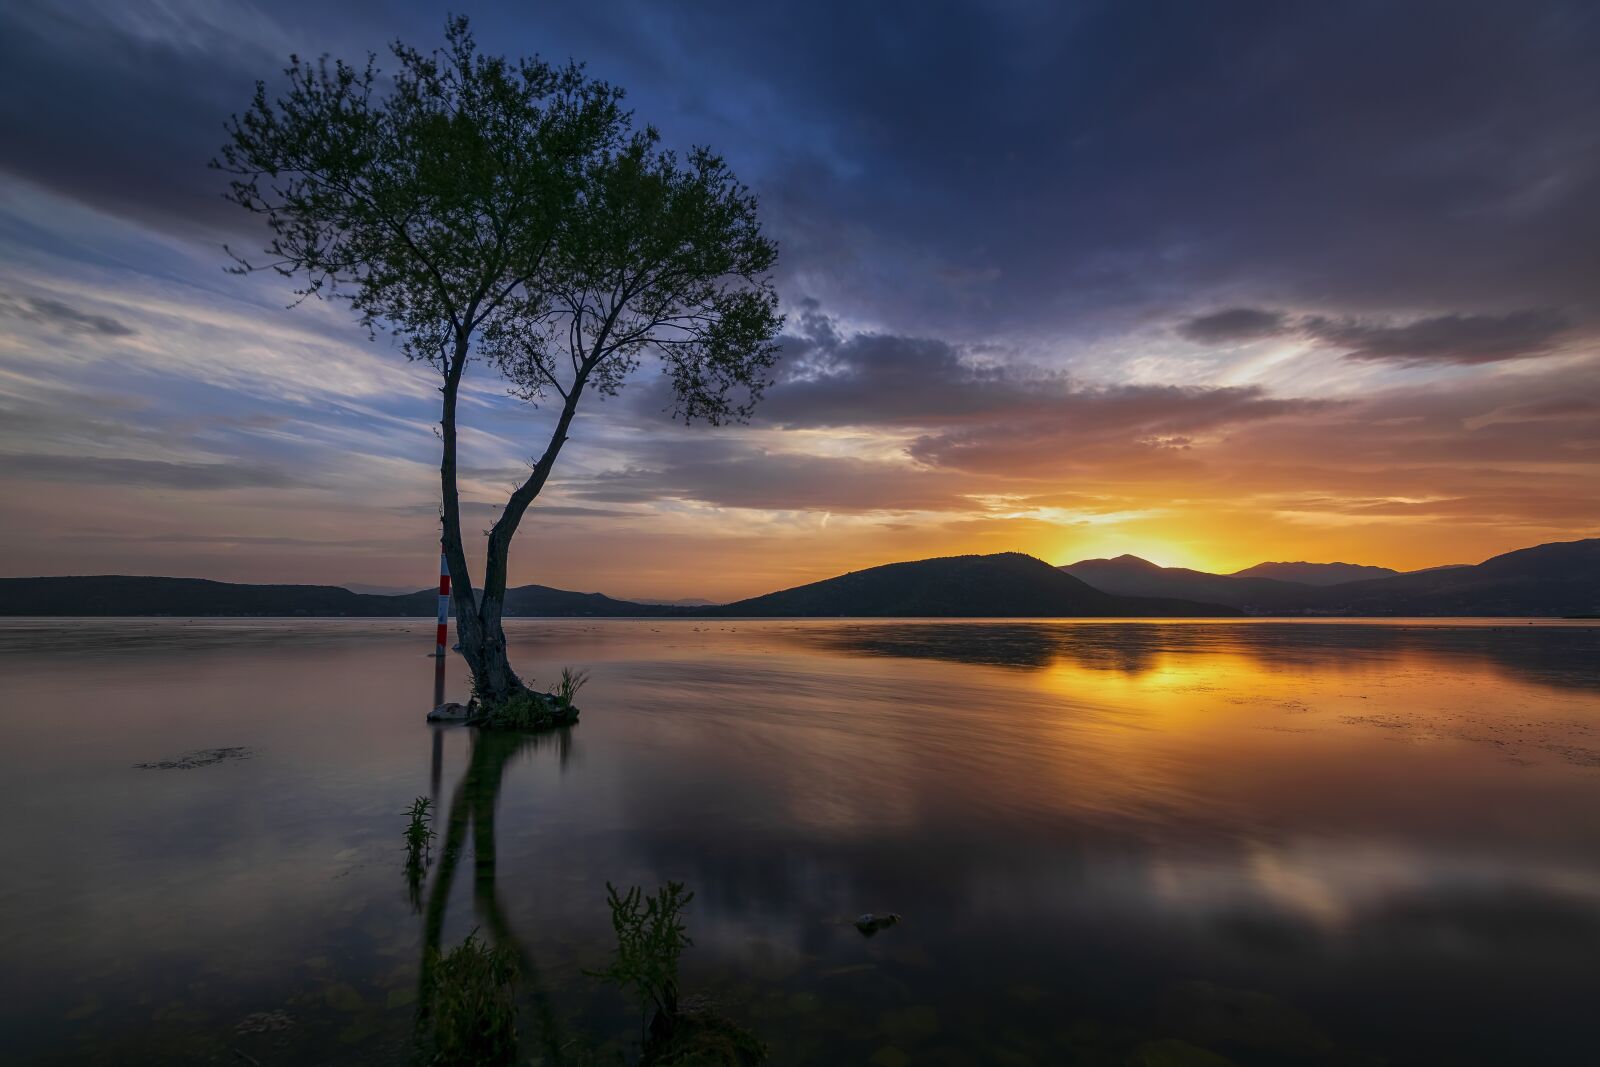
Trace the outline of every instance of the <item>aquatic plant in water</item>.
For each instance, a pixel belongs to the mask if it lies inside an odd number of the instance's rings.
[[[436,836],[432,826],[432,800],[427,797],[418,795],[407,812],[408,824],[402,835],[406,843],[407,855],[404,871],[407,881],[410,900],[414,908],[421,908],[421,887],[424,873],[431,860],[431,845]]]
[[[572,725],[577,721],[578,711],[572,702],[576,694],[588,681],[588,672],[564,666],[558,686],[548,694],[525,689],[504,700],[493,702],[475,696],[471,721],[481,727],[529,731]]]
[[[432,828],[432,800],[425,796],[417,796],[407,812],[408,824],[403,834],[407,847],[407,865],[425,868],[430,859],[431,845],[436,836]]]
[[[586,685],[589,679],[589,671],[581,669],[575,670],[570,667],[563,667],[560,680],[556,688],[551,694],[562,707],[570,708],[577,692]]]
[[[510,949],[485,942],[473,931],[462,944],[440,956],[436,950],[430,967],[431,981],[426,1010],[432,1020],[431,1047],[427,1050],[429,1063],[454,1067],[500,1065],[514,1061],[517,1047],[516,1010],[514,988],[517,972],[514,953]]]
[[[588,973],[629,991],[640,1006],[642,1027],[655,1028],[647,1019],[652,1008],[668,1025],[678,1012],[678,960],[684,947],[693,945],[679,914],[694,897],[680,882],[668,881],[664,887],[646,898],[638,886],[623,894],[607,881],[608,901],[617,942],[611,963],[604,970]]]
[[[607,882],[608,900],[617,942],[611,963],[605,970],[586,972],[628,991],[640,1006],[643,1049],[641,1063],[647,1067],[741,1067],[765,1061],[767,1048],[754,1036],[715,1010],[709,1002],[679,1003],[678,962],[683,949],[692,945],[680,913],[694,897],[681,883],[670,881],[649,897],[637,886],[623,893]]]

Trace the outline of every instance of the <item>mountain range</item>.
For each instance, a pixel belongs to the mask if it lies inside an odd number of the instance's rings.
[[[1253,615],[1412,615],[1425,616],[1476,615],[1489,616],[1590,615],[1600,612],[1600,538],[1542,545],[1502,554],[1476,565],[1445,566],[1404,573],[1391,571],[1379,576],[1348,578],[1352,573],[1387,570],[1344,564],[1263,564],[1224,576],[1185,568],[1165,568],[1133,555],[1078,561],[1060,569],[1106,592],[1119,595],[1180,597],[1233,606]]]
[[[1169,616],[1194,617],[1240,615],[1238,609],[1176,597],[1110,594],[1033,557],[1018,552],[949,557],[884,565],[709,609],[717,615],[758,617],[833,616],[882,617],[1002,617]]]
[[[1389,577],[1402,573],[1391,568],[1345,563],[1313,563],[1300,561],[1296,562],[1265,562],[1232,573],[1229,577],[1265,578],[1319,586],[1333,585],[1351,581]]]
[[[359,593],[343,587],[308,585],[248,585],[189,578],[111,576],[0,578],[0,616],[272,616],[355,617],[434,616],[437,605],[437,591],[426,590],[400,595]],[[530,584],[507,590],[506,616],[555,616],[630,617],[684,614],[684,609],[619,600],[597,593],[579,593]]]
[[[1234,615],[1417,616],[1571,616],[1600,614],[1600,538],[1542,545],[1497,556],[1481,563],[1402,573],[1354,564],[1266,563],[1227,575],[1161,566],[1131,555],[1082,561],[1059,568],[1022,553],[958,556],[883,565],[724,605],[645,603],[530,584],[507,590],[507,617],[788,617],[801,616],[918,617],[1201,617]],[[0,616],[272,616],[429,617],[436,612],[436,594],[432,589],[397,595],[360,592],[339,586],[233,584],[202,579],[105,575],[0,579]]]

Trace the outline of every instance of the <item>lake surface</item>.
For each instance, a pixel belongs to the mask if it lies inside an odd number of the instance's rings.
[[[1206,1064],[1201,1047],[1241,1064],[1479,1064],[1600,1062],[1600,631],[1592,623],[1440,622],[511,621],[514,663],[545,685],[567,664],[592,670],[579,727],[530,742],[423,723],[436,698],[431,623],[421,620],[0,620],[0,780],[8,821],[0,883],[0,1060],[21,1063],[406,1063],[428,915],[446,948],[475,930],[515,945],[524,959],[524,1051],[533,1058],[553,1043],[612,1057],[636,1053],[637,1014],[583,971],[604,965],[612,941],[604,887],[681,880],[693,891],[683,983],[759,1034],[779,1064]],[[459,870],[409,891],[403,872],[403,811],[419,794],[437,797],[441,838],[454,818],[467,843]],[[221,747],[243,756],[187,769],[136,766]],[[865,911],[901,913],[902,924],[867,939],[845,920]],[[451,659],[443,693],[464,700],[463,665]]]

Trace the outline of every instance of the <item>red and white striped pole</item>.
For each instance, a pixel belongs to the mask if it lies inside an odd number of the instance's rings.
[[[448,638],[448,623],[450,599],[450,576],[446,557],[441,545],[440,564],[440,573],[436,637],[436,649],[434,655],[443,658],[446,653]]]

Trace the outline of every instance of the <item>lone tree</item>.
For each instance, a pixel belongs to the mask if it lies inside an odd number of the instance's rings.
[[[493,707],[526,691],[508,661],[502,623],[509,550],[518,526],[554,468],[584,394],[615,395],[647,354],[658,357],[672,385],[675,418],[716,424],[744,419],[768,383],[781,319],[770,274],[777,247],[761,233],[754,197],[715,154],[698,147],[683,157],[661,148],[654,129],[635,130],[619,89],[588,77],[578,65],[554,67],[536,58],[516,62],[480,54],[464,17],[447,22],[445,47],[428,54],[396,42],[397,69],[386,79],[370,54],[363,66],[290,57],[287,91],[273,100],[259,81],[250,108],[228,124],[229,137],[213,166],[232,175],[228,199],[264,217],[270,236],[260,260],[232,254],[238,274],[268,268],[297,281],[296,303],[311,297],[346,299],[373,337],[380,329],[395,336],[408,359],[425,361],[441,374],[441,511],[460,643],[480,702]],[[550,436],[488,533],[482,589],[474,588],[463,545],[457,477],[457,399],[464,373],[471,364],[491,365],[504,376],[513,394],[532,403],[560,404]]]

